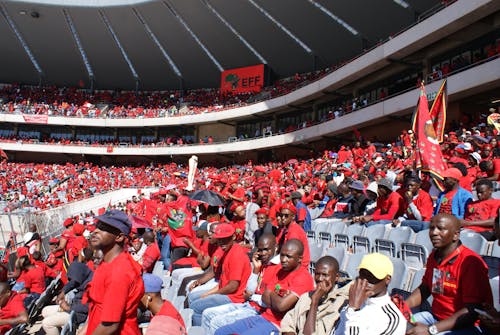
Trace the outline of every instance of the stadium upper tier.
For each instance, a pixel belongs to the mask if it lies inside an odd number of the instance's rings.
[[[334,119],[316,124],[287,133],[268,136],[241,141],[221,143],[214,143],[210,145],[159,145],[117,146],[112,149],[107,145],[65,145],[34,143],[27,141],[9,141],[1,143],[1,147],[5,150],[33,152],[41,152],[96,155],[116,155],[139,156],[211,154],[251,151],[284,146],[295,143],[315,141],[325,136],[337,135],[348,132],[352,132],[352,129],[376,124],[384,121],[393,116],[409,114],[414,109],[420,89],[416,88],[357,110]],[[448,77],[448,96],[451,101],[471,94],[479,90],[490,89],[500,84],[500,58],[494,56]],[[437,81],[427,86],[427,93],[432,94],[438,91],[441,82]]]

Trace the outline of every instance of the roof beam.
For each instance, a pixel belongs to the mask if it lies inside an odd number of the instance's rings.
[[[215,57],[201,41],[195,33],[193,32],[189,26],[177,12],[171,4],[166,0],[163,3],[184,27],[192,37],[195,41],[206,54],[221,73],[225,70],[224,69]]]
[[[339,17],[334,14],[325,7],[313,0],[308,0],[309,2],[340,25],[345,29],[351,33],[351,34],[356,36],[360,33],[354,28],[346,22]]]
[[[259,5],[253,0],[248,0],[248,1],[265,16],[271,21],[286,34],[291,38],[304,49],[307,53],[312,54],[313,52],[311,48],[309,47],[302,41],[297,37],[282,24],[270,14],[262,7]]]
[[[84,48],[79,37],[77,30],[74,24],[70,15],[66,9],[62,10],[71,32],[81,56],[89,77],[91,84],[92,87],[94,79],[94,74],[90,63]]]
[[[26,41],[25,40],[13,21],[2,3],[0,3],[0,10],[4,18],[16,36],[26,53],[35,69],[38,72],[40,83],[41,84],[44,72],[43,71]]]
[[[212,12],[230,31],[249,49],[259,60],[262,64],[268,64],[265,58],[246,40],[228,21],[210,4],[208,0],[200,0],[205,6],[209,8]]]
[[[128,65],[130,71],[136,82],[136,89],[138,89],[140,79],[131,61],[128,56],[119,39],[111,25],[108,19],[102,10],[99,10],[99,13],[105,25],[108,29],[111,34],[112,37],[120,51],[124,59]]]
[[[133,8],[132,9],[133,11],[139,20],[143,25],[146,31],[161,52],[163,56],[167,61],[169,65],[177,76],[182,79],[182,74],[177,66],[165,49],[160,42],[157,37],[146,22],[146,21],[137,9]]]

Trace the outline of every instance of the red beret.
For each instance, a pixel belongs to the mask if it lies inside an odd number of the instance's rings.
[[[49,240],[49,244],[59,244],[60,240],[57,238],[52,238]]]
[[[295,214],[297,213],[296,207],[292,204],[289,202],[287,203],[286,203],[282,205],[280,210],[286,209],[290,211]]]
[[[254,213],[256,214],[263,214],[268,215],[269,211],[267,208],[263,207],[264,208],[261,208]]]
[[[260,166],[255,166],[254,169],[255,172],[267,173],[267,171],[264,167]]]
[[[66,221],[65,219],[63,223],[64,227],[67,227],[73,224],[74,223],[73,218],[69,217],[71,218],[67,218]]]

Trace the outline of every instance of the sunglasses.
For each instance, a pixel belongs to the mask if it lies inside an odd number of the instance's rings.
[[[122,231],[112,226],[100,221],[99,220],[96,224],[96,228],[102,231],[110,233],[114,235],[118,235],[122,234]]]

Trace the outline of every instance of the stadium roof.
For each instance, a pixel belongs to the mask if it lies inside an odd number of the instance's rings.
[[[0,0],[0,40],[3,48],[0,54],[0,83],[25,83],[64,86],[89,86],[92,77],[96,89],[114,88],[151,90],[189,88],[218,87],[222,70],[265,63],[279,78],[327,67],[349,59],[361,53],[363,49],[372,46],[412,24],[421,14],[440,4],[440,0],[382,0],[376,1],[354,0],[181,0],[149,1],[145,0]]]

